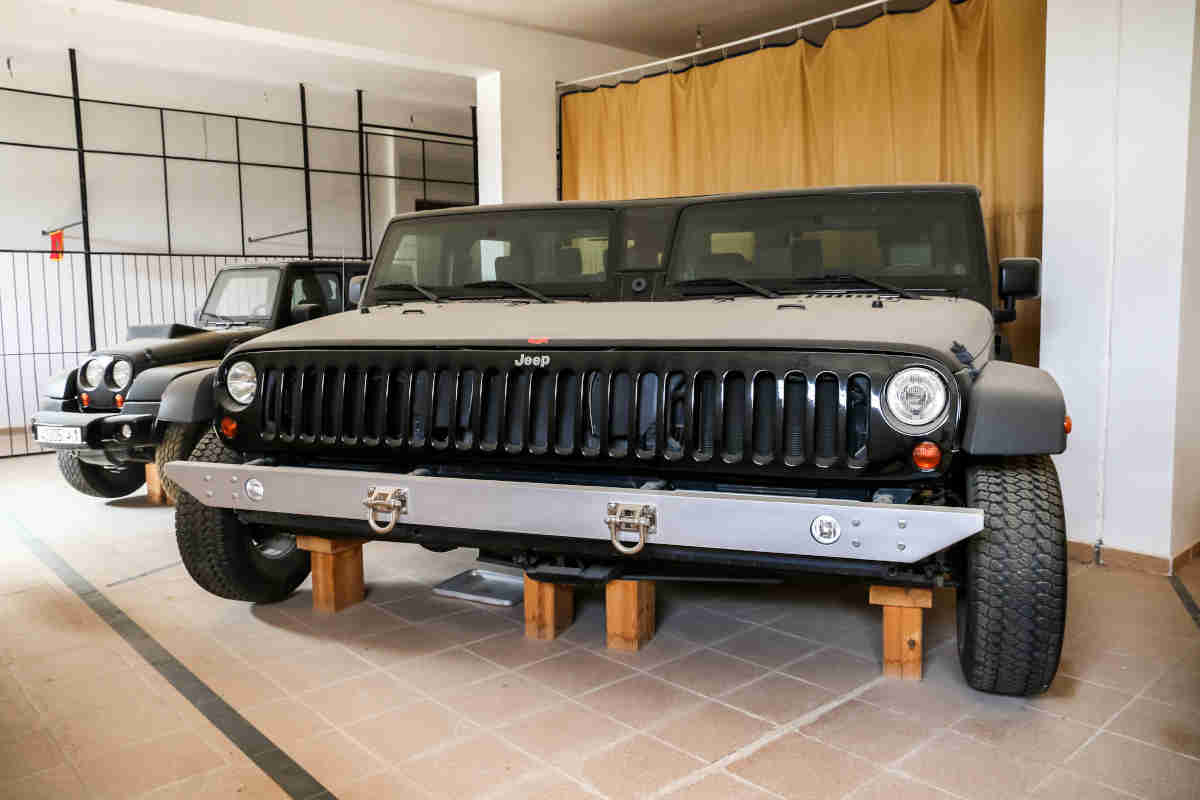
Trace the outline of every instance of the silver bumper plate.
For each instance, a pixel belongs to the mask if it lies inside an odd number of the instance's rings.
[[[207,506],[365,521],[384,536],[398,524],[613,541],[620,552],[635,552],[646,544],[906,563],[916,562],[983,529],[984,513],[977,509],[929,507],[735,493],[626,489],[292,467],[237,465],[178,461],[167,464],[166,473],[196,499]]]

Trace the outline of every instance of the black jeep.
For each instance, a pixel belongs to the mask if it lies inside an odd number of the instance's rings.
[[[195,324],[131,325],[127,342],[90,353],[81,365],[53,376],[44,388],[39,411],[32,419],[36,442],[57,451],[60,470],[69,485],[86,495],[117,498],[137,490],[144,482],[144,464],[155,460],[161,466],[171,460],[187,457],[207,426],[194,420],[192,399],[199,384],[210,381],[210,369],[227,350],[268,331],[347,309],[346,286],[353,277],[366,274],[368,263],[360,261],[300,261],[227,267],[216,275],[203,306],[196,316]],[[173,500],[176,486],[164,478],[164,489]]]

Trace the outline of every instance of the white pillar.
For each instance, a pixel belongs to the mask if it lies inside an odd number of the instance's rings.
[[[1067,453],[1057,459],[1068,507],[1068,537],[1164,558],[1172,555],[1181,294],[1194,30],[1196,19],[1195,0],[1048,0],[1044,174],[1045,202],[1041,364],[1059,380],[1075,423]]]

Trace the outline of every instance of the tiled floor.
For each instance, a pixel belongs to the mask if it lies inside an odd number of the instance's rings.
[[[985,696],[965,688],[955,660],[953,594],[940,592],[927,616],[927,678],[917,685],[879,679],[879,612],[865,604],[865,588],[824,581],[773,587],[659,586],[659,635],[640,654],[615,654],[604,650],[602,594],[580,592],[577,622],[555,643],[531,643],[522,638],[519,615],[433,598],[428,586],[471,565],[471,552],[437,555],[412,546],[375,544],[366,548],[370,601],[331,619],[312,615],[306,590],[280,606],[254,607],[218,600],[196,589],[178,562],[170,509],[148,507],[141,496],[107,503],[74,495],[58,480],[51,457],[0,461],[0,798],[276,798],[285,794],[33,555],[14,532],[22,528],[45,542],[337,797],[635,798],[851,798],[861,800],[1064,798],[1200,799],[1200,632],[1166,579],[1072,564],[1069,634],[1060,675],[1048,695],[1029,701]],[[1199,561],[1184,576],[1196,591]]]

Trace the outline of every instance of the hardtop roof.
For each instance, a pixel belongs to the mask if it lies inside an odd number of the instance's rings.
[[[869,194],[970,194],[978,198],[980,189],[973,184],[932,183],[928,184],[904,184],[841,186],[684,196],[603,201],[559,201],[539,203],[511,203],[490,205],[464,206],[400,214],[393,217],[391,221],[418,219],[441,216],[466,215],[482,213],[567,209],[595,209],[614,210],[627,208],[671,206],[678,207],[725,201],[818,196],[849,196]]]

